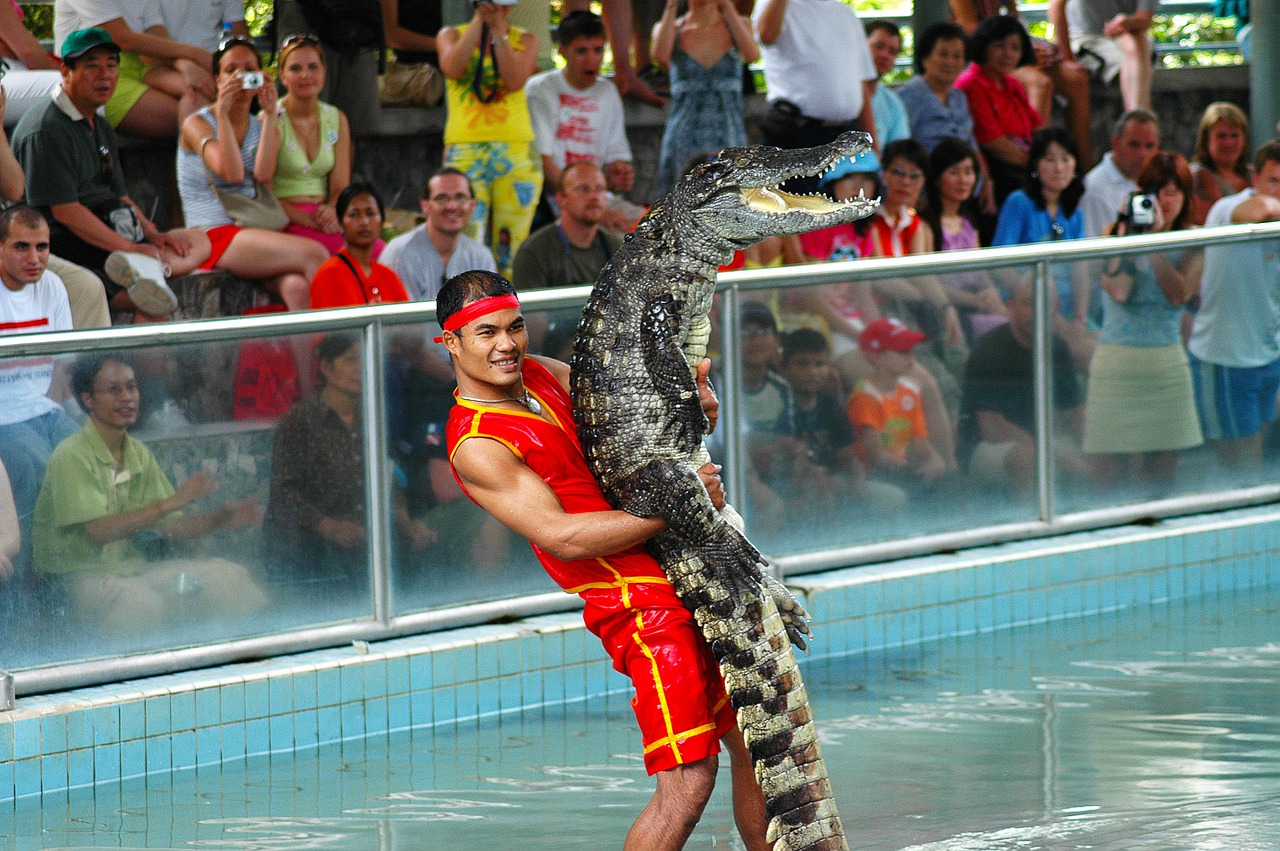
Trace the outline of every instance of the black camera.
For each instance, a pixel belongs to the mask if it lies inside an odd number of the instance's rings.
[[[1156,200],[1154,196],[1140,192],[1134,192],[1127,199],[1116,221],[1126,224],[1125,232],[1131,234],[1148,232],[1154,225],[1156,215],[1155,208]]]

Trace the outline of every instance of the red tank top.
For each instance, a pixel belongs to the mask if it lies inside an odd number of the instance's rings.
[[[493,439],[506,446],[549,485],[568,514],[612,510],[587,466],[576,432],[569,395],[545,366],[527,358],[523,366],[524,387],[550,415],[553,422],[523,410],[500,409],[457,398],[448,420],[446,435],[450,459],[464,441],[475,438]],[[566,562],[531,544],[541,564],[561,588],[599,605],[631,607],[679,604],[660,565],[640,546],[604,557]],[[595,591],[608,591],[609,602],[599,599]]]

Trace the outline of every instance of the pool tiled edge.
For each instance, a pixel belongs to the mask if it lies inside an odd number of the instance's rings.
[[[475,627],[159,677],[18,700],[14,710],[0,714],[0,802],[138,776],[219,764],[259,754],[291,751],[408,728],[450,724],[544,705],[579,701],[628,687],[603,657],[576,612],[532,618],[511,625]],[[788,583],[802,592],[818,633],[815,652],[824,656],[887,649],[953,636],[1102,612],[1229,589],[1280,585],[1280,509],[1268,507],[1166,521],[1153,528],[1124,527],[796,577]]]

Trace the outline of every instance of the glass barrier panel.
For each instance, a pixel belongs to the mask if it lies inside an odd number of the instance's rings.
[[[1174,250],[1117,253],[1104,259],[1054,264],[1055,274],[1069,278],[1090,297],[1087,324],[1074,323],[1073,357],[1078,381],[1086,389],[1080,405],[1062,429],[1057,451],[1056,511],[1067,512],[1274,482],[1274,470],[1266,466],[1276,453],[1276,395],[1280,380],[1277,308],[1264,281],[1276,278],[1277,240],[1270,238]]]
[[[14,501],[8,512],[0,491],[0,529],[19,530],[20,545],[5,544],[0,585],[0,623],[7,665],[20,668],[203,644],[373,615],[365,518],[360,334],[326,335],[315,349],[312,335],[42,357],[0,359],[0,451]]]
[[[441,332],[436,324],[399,324],[384,328],[386,426],[391,465],[392,571],[392,597],[395,614],[554,591],[555,587],[537,562],[527,542],[502,525],[468,498],[453,476],[449,463],[445,431],[455,388],[452,365],[445,348],[431,339]],[[531,331],[543,334],[553,325],[542,312],[526,308],[524,312]]]
[[[746,478],[744,512],[752,539],[767,553],[791,554],[1034,518],[1034,414],[1030,347],[1023,350],[1009,328],[1008,301],[1000,289],[1031,278],[1031,268],[1006,269],[999,280],[982,272],[972,276],[891,278],[741,293],[737,398]],[[1001,429],[1005,415],[1019,423],[1017,430]],[[880,317],[900,320],[895,328],[871,321]],[[985,301],[965,300],[963,295],[982,291]],[[958,312],[957,301],[974,308]],[[1024,317],[1030,330],[1035,314]]]

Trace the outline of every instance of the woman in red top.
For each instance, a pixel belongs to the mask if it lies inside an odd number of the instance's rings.
[[[968,45],[970,64],[956,80],[955,87],[965,92],[974,124],[974,136],[987,158],[997,203],[1002,204],[1005,197],[1026,182],[1031,134],[1044,124],[1044,120],[1032,105],[1023,86],[1013,75],[1024,53],[1031,50],[1030,38],[1020,22],[1009,16],[995,16],[979,23]]]
[[[358,181],[347,186],[338,197],[335,208],[343,232],[345,243],[342,249],[319,267],[311,284],[311,308],[316,309],[409,301],[408,295],[398,276],[392,269],[373,260],[373,250],[382,230],[384,215],[383,203],[376,189],[369,183]]]

